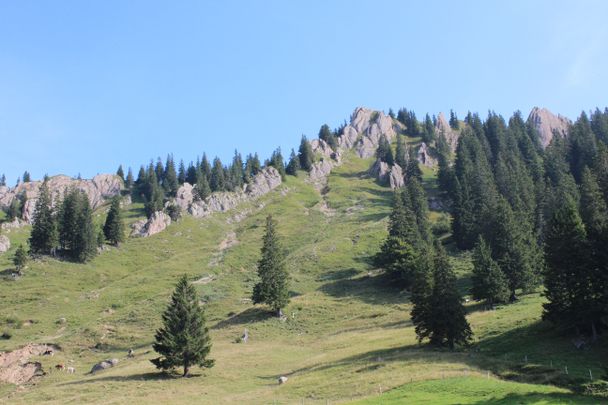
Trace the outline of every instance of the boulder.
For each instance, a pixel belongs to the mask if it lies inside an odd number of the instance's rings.
[[[314,139],[310,141],[311,148],[313,152],[322,156],[323,157],[327,158],[331,158],[332,155],[334,151],[333,150],[324,140],[320,139]]]
[[[324,158],[324,160],[317,162],[313,164],[310,172],[309,173],[310,180],[314,182],[319,181],[324,179],[328,176],[332,169],[333,165],[330,160]]]
[[[433,167],[437,165],[437,159],[431,155],[430,151],[426,143],[422,142],[419,148],[417,155],[417,160],[423,165],[429,167]]]
[[[394,164],[391,168],[389,176],[389,184],[392,189],[403,187],[405,184],[404,178],[404,174],[402,169],[398,164]]]
[[[565,117],[553,114],[552,112],[545,108],[534,107],[528,117],[527,122],[537,131],[541,145],[545,148],[549,145],[555,134],[561,137],[566,137],[571,121]]]
[[[194,197],[193,190],[194,187],[188,183],[184,183],[183,185],[178,188],[176,195],[175,202],[183,211],[187,211],[190,207],[190,205],[193,201]]]
[[[93,374],[99,371],[100,371],[111,368],[118,364],[118,359],[109,359],[104,361],[103,361],[94,365],[91,370],[89,374]]]
[[[147,220],[142,220],[138,221],[131,225],[132,229],[131,236],[134,237],[147,237],[158,233],[162,231],[171,224],[171,218],[165,213],[161,211],[158,211],[153,213],[151,217]]]
[[[344,129],[342,135],[338,139],[338,144],[341,148],[350,149],[354,147],[356,142],[358,138],[358,134],[356,129],[350,125],[347,125]]]
[[[9,250],[11,245],[8,237],[4,235],[0,235],[0,253],[3,253]]]
[[[440,112],[437,118],[435,127],[435,131],[437,136],[444,136],[452,152],[455,152],[458,142],[459,136],[459,132],[452,129],[449,124],[447,120],[442,112]]]
[[[370,175],[377,179],[381,183],[385,184],[388,183],[388,177],[390,173],[390,167],[387,163],[377,159],[370,169]]]

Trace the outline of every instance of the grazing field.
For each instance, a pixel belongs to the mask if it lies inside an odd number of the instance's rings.
[[[567,336],[558,336],[540,321],[542,299],[540,292],[522,297],[517,303],[487,311],[482,305],[470,302],[468,317],[475,334],[472,346],[455,352],[432,349],[418,343],[409,316],[409,295],[372,267],[370,260],[384,238],[392,193],[365,174],[372,161],[350,157],[330,175],[327,186],[320,191],[302,177],[288,177],[280,188],[256,201],[243,204],[233,211],[200,220],[187,216],[161,233],[146,239],[130,239],[118,248],[109,247],[88,265],[46,259],[30,262],[23,277],[13,281],[8,275],[14,249],[28,238],[28,228],[6,232],[13,244],[10,251],[0,257],[0,298],[3,308],[0,320],[0,332],[11,338],[0,340],[0,350],[10,350],[30,342],[57,344],[63,349],[53,357],[34,358],[47,370],[62,362],[77,369],[75,374],[53,371],[25,386],[0,385],[0,402],[23,403],[240,403],[255,404],[320,403],[404,403],[543,403],[578,402],[599,403],[601,399],[576,395],[570,390],[582,388],[589,379],[589,370],[595,378],[601,377],[606,359],[605,341],[584,350],[576,350]],[[217,365],[209,370],[194,369],[191,379],[159,374],[148,360],[155,357],[150,345],[177,278],[184,273],[194,282],[205,307],[213,341],[212,355]],[[249,298],[255,279],[264,219],[270,213],[277,219],[291,277],[291,303],[285,311],[287,319],[281,322],[264,307],[252,305]],[[468,288],[471,264],[469,254],[456,252],[445,238],[464,293]],[[117,367],[92,375],[86,375],[96,362],[110,358],[119,358]],[[129,222],[143,215],[142,204],[132,204],[127,215]],[[424,171],[425,186],[434,193],[434,173]],[[249,332],[249,343],[235,343],[246,328]],[[277,385],[279,375],[289,377],[287,384]],[[128,349],[135,350],[134,358],[127,358]]]

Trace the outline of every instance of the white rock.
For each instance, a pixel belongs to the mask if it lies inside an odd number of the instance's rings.
[[[553,138],[555,133],[562,137],[567,136],[568,130],[571,123],[569,119],[560,115],[556,115],[547,109],[543,108],[534,107],[530,113],[527,120],[536,130],[540,138],[540,142],[543,147],[547,147]]]
[[[138,221],[131,225],[132,229],[131,236],[134,237],[147,237],[158,233],[162,231],[171,224],[171,219],[168,215],[161,211],[158,211],[153,213],[151,217],[147,220],[142,220]]]
[[[8,237],[4,235],[0,235],[0,253],[3,253],[9,250],[11,245]]]

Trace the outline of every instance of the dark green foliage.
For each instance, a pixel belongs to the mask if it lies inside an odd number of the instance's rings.
[[[431,118],[428,113],[427,113],[425,117],[422,134],[422,139],[425,143],[429,144],[435,140],[436,139],[435,132],[435,127],[433,122]]]
[[[179,164],[177,177],[178,181],[179,184],[182,185],[186,182],[186,168],[183,160],[180,160],[180,164]]]
[[[116,175],[120,177],[123,181],[123,182],[125,181],[124,172],[122,166],[123,165],[119,165],[119,166],[117,170]]]
[[[441,246],[437,245],[432,264],[432,281],[421,282],[422,286],[413,299],[414,305],[412,312],[412,320],[415,326],[416,333],[419,341],[428,338],[431,344],[437,346],[447,346],[452,349],[459,344],[467,344],[473,335],[466,317],[465,309],[462,303],[462,298],[456,286],[456,278],[450,265],[447,255]],[[424,275],[417,278],[424,279]]]
[[[298,154],[300,162],[300,166],[303,170],[307,171],[311,170],[314,159],[312,148],[306,137],[303,134],[301,141]]]
[[[209,184],[205,176],[201,174],[197,183],[194,189],[195,194],[195,198],[199,199],[203,201],[208,197],[209,197],[211,193],[211,189]]]
[[[285,266],[285,254],[282,249],[276,229],[277,224],[269,214],[266,220],[266,226],[261,253],[262,257],[258,263],[258,271],[259,281],[254,287],[252,297],[253,304],[263,303],[269,305],[280,317],[281,311],[289,302],[289,276]]]
[[[419,166],[419,163],[412,148],[409,148],[409,156],[405,170],[405,176],[407,180],[415,178],[422,182],[422,172]]]
[[[125,229],[122,217],[122,210],[120,204],[120,198],[116,195],[112,200],[103,229],[103,233],[106,240],[115,245],[117,245],[125,240]]]
[[[198,178],[200,177],[198,173],[202,173],[202,172],[199,167],[195,166],[191,161],[186,172],[186,176],[185,181],[191,185],[193,185],[197,184]]]
[[[388,140],[384,134],[382,134],[379,140],[378,147],[376,153],[376,157],[381,161],[386,163],[391,166],[394,164],[394,160],[392,151],[391,146]]]
[[[159,369],[171,370],[177,367],[183,367],[183,376],[187,376],[191,367],[197,365],[208,369],[214,365],[214,361],[208,358],[211,347],[211,341],[203,309],[200,305],[195,288],[189,283],[185,275],[180,278],[172,295],[170,303],[162,316],[163,326],[156,331],[153,348],[161,356],[150,361]]]
[[[16,270],[20,273],[27,263],[28,257],[27,258],[27,253],[25,249],[21,243],[15,252],[15,254],[13,258],[13,263],[15,266]]]
[[[220,160],[217,156],[213,161],[213,165],[211,171],[210,186],[212,191],[216,192],[219,191],[226,191],[226,185],[225,170]]]
[[[179,185],[175,165],[172,155],[168,155],[165,166],[162,183],[164,190],[169,196],[175,196],[177,192]]]
[[[0,186],[6,186],[6,178],[4,174],[3,173],[1,177],[0,175]]]
[[[57,218],[59,241],[59,246],[64,250],[71,250],[80,225],[78,221],[81,201],[81,192],[74,188],[67,191],[61,203],[58,208]]]
[[[421,135],[420,124],[417,119],[415,113],[404,108],[403,108],[398,111],[397,120],[403,124],[406,127],[405,132],[408,136],[417,137]]]
[[[134,184],[134,179],[131,167],[129,167],[128,172],[125,183],[125,185],[128,190],[130,190],[133,188]]]
[[[506,277],[498,265],[492,258],[490,247],[486,243],[481,235],[473,252],[473,268],[471,293],[474,299],[479,300],[485,300],[491,307],[496,303],[504,303],[508,301],[510,294]]]
[[[75,259],[81,262],[87,262],[97,255],[97,233],[93,221],[91,208],[88,197],[81,191],[80,195],[77,219],[78,227],[71,243],[71,256]]]
[[[174,203],[169,203],[165,209],[165,211],[169,217],[170,217],[173,222],[177,222],[181,217],[182,214],[181,209],[178,205]]]
[[[545,295],[548,301],[544,305],[543,318],[548,320],[565,329],[575,328],[589,322],[593,322],[593,317],[585,316],[589,315],[586,309],[594,307],[589,301],[592,297],[589,290],[591,280],[591,274],[588,264],[589,251],[586,239],[587,235],[582,221],[572,201],[566,200],[553,214],[549,221],[545,241],[546,270],[545,275]]]
[[[459,122],[456,113],[452,110],[450,110],[450,115],[449,124],[452,129],[459,129]]]
[[[300,161],[298,156],[296,155],[294,150],[292,148],[291,152],[289,162],[286,168],[286,173],[290,175],[295,176],[296,175],[298,170],[300,170]]]
[[[231,191],[237,190],[241,189],[244,183],[245,176],[242,158],[240,154],[235,150],[235,151],[232,163],[228,171],[227,187],[226,188]]]
[[[274,167],[278,171],[281,176],[281,177],[284,181],[286,174],[286,170],[280,148],[278,148],[272,153],[271,157],[268,162],[268,165]]]
[[[153,168],[154,172],[155,172],[156,178],[160,185],[162,183],[164,179],[164,175],[165,171],[161,160],[158,156],[156,164]]]
[[[253,155],[251,154],[247,156],[245,167],[245,180],[248,184],[252,177],[258,174],[261,170],[261,165],[257,153]]]
[[[40,188],[38,198],[36,202],[34,218],[29,241],[31,253],[48,254],[57,246],[58,236],[57,228],[51,203],[51,198],[47,183],[45,181]]]
[[[158,184],[151,183],[151,193],[149,198],[145,203],[144,209],[148,218],[150,218],[154,212],[162,211],[164,206],[164,194],[161,188]]]
[[[338,146],[337,139],[335,135],[331,130],[328,125],[324,124],[325,125],[322,125],[319,131],[318,137],[319,139],[324,141],[335,151]]]
[[[203,153],[203,156],[201,162],[197,166],[205,177],[209,180],[211,176],[211,166],[207,158],[206,153]],[[194,184],[196,183],[192,183],[190,184]]]
[[[21,218],[22,214],[22,209],[23,205],[22,201],[25,197],[25,195],[21,196],[14,197],[6,212],[8,221],[12,221],[17,218]]]
[[[394,160],[394,162],[398,165],[403,169],[405,169],[407,165],[407,149],[404,141],[402,136],[398,134],[397,136],[396,149]]]
[[[28,171],[25,171],[22,177],[23,184],[31,181],[31,177]]]

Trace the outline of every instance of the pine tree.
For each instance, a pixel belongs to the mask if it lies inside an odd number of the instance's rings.
[[[122,165],[119,165],[118,169],[117,170],[116,175],[120,177],[123,181],[124,182],[125,180],[124,173]]]
[[[40,186],[38,198],[36,202],[33,224],[29,240],[31,253],[47,254],[51,253],[56,246],[58,237],[56,224],[51,203],[51,197],[48,188],[47,182],[42,182],[44,183]]]
[[[1,177],[0,175],[0,186],[6,186],[6,178],[4,174],[3,173]]]
[[[422,172],[419,166],[419,163],[412,148],[409,152],[409,158],[406,165],[405,170],[405,174],[407,179],[417,178],[420,183],[422,180]]]
[[[301,141],[299,149],[299,154],[300,165],[301,169],[307,171],[311,170],[314,159],[312,148],[306,137],[303,134]]]
[[[97,255],[98,237],[95,225],[93,224],[92,211],[87,195],[83,192],[79,193],[77,222],[78,226],[72,242],[71,251],[72,257],[81,262],[87,262]]]
[[[160,158],[158,156],[156,164],[153,168],[154,173],[155,171],[156,178],[159,184],[162,184],[164,180],[164,176],[165,170],[163,166],[163,164]]]
[[[66,192],[57,212],[57,220],[59,240],[59,244],[62,249],[67,251],[73,248],[73,244],[78,231],[79,225],[78,221],[80,206],[80,191],[74,188],[72,188]]]
[[[452,349],[458,344],[467,344],[473,334],[466,318],[466,314],[462,298],[456,286],[456,278],[450,265],[447,255],[441,246],[437,244],[433,265],[432,287],[430,293],[423,300],[418,299],[412,311],[417,317],[412,316],[419,342],[428,337],[431,344],[438,346],[446,345]],[[423,309],[416,309],[416,305],[420,305],[422,300]]]
[[[280,174],[282,179],[284,180],[286,175],[286,169],[284,163],[283,157],[281,153],[281,149],[277,148],[272,154],[270,159],[269,161],[269,165],[275,168],[279,173]]]
[[[450,115],[449,124],[452,129],[459,129],[459,122],[456,113],[452,110],[450,110]]]
[[[131,167],[129,167],[128,172],[126,179],[126,186],[127,190],[131,190],[132,189],[134,184],[134,180],[133,173]]]
[[[429,144],[435,140],[435,127],[431,118],[428,113],[427,113],[425,117],[423,133],[422,134],[422,138],[425,143]]]
[[[186,182],[186,168],[183,159],[179,161],[180,162],[178,170],[178,182],[181,186],[182,185]]]
[[[472,286],[471,293],[474,299],[479,300],[485,300],[491,308],[496,303],[504,303],[508,301],[509,295],[508,283],[504,274],[496,262],[492,259],[490,247],[486,243],[484,239],[480,236],[473,252],[473,265]]]
[[[163,187],[168,195],[174,197],[176,194],[179,187],[175,165],[172,155],[168,155],[167,158],[165,168],[163,175]]]
[[[402,136],[398,134],[397,137],[396,149],[394,161],[397,164],[403,169],[405,169],[407,165],[407,149],[403,140]]]
[[[15,266],[18,273],[21,273],[26,264],[28,259],[26,250],[25,249],[21,243],[15,252],[15,254],[13,258],[13,263]]]
[[[295,176],[297,175],[297,171],[300,170],[300,162],[299,158],[295,153],[294,149],[292,149],[291,152],[289,162],[286,168],[286,173],[290,175]]]
[[[220,191],[225,191],[226,187],[225,171],[220,159],[216,157],[213,162],[213,166],[211,172],[210,184],[211,190],[215,192]]]
[[[150,197],[146,202],[144,207],[147,217],[149,218],[155,213],[153,212],[162,211],[164,206],[164,196],[161,187],[156,184],[152,186],[152,189]]]
[[[206,153],[203,153],[203,156],[201,161],[199,165],[196,166],[200,167],[202,174],[208,179],[206,180],[210,181],[211,175],[211,166],[206,155]],[[196,184],[194,183],[196,182],[192,183],[190,184]]]
[[[202,173],[203,173],[200,167],[195,166],[192,162],[190,162],[186,174],[186,179],[185,181],[191,185],[195,185],[197,183],[198,177],[197,172]]]
[[[180,278],[172,295],[170,303],[162,316],[163,326],[156,331],[153,348],[161,356],[150,361],[160,370],[171,370],[177,367],[183,367],[183,377],[188,376],[191,367],[197,365],[204,368],[209,368],[214,365],[214,361],[208,358],[211,347],[211,340],[203,309],[200,304],[195,288],[188,281],[186,275]]]
[[[11,202],[6,213],[7,215],[7,220],[9,221],[13,221],[17,218],[20,218],[22,214],[22,207],[23,205],[21,199],[24,197],[16,196],[15,196]]]
[[[24,183],[31,182],[31,177],[29,172],[27,171],[25,171],[22,177],[23,184]]]
[[[266,226],[261,253],[262,257],[258,263],[258,275],[260,280],[254,287],[252,297],[253,304],[263,303],[269,305],[280,317],[282,314],[282,310],[289,302],[289,276],[285,266],[285,256],[279,241],[279,237],[276,230],[277,224],[269,214],[266,220]]]
[[[103,234],[106,240],[115,245],[119,245],[119,243],[123,242],[125,237],[125,232],[124,223],[122,219],[122,210],[120,204],[120,198],[116,195],[112,200],[103,229]]]
[[[392,151],[391,146],[388,140],[384,134],[382,134],[379,140],[378,147],[376,151],[376,157],[381,161],[386,163],[390,166],[394,165],[394,160]]]
[[[577,328],[587,321],[594,322],[585,316],[585,308],[588,304],[588,289],[590,281],[588,267],[589,254],[585,228],[573,202],[567,198],[553,214],[549,221],[545,239],[546,268],[545,273],[545,296],[549,302],[543,304],[543,319],[548,320],[564,329]]]
[[[205,176],[201,174],[197,183],[196,182],[195,191],[195,197],[203,201],[208,197],[211,195],[211,189],[207,180]]]
[[[336,137],[327,124],[325,124],[320,128],[318,136],[319,139],[324,141],[335,151],[338,146],[337,139]]]

